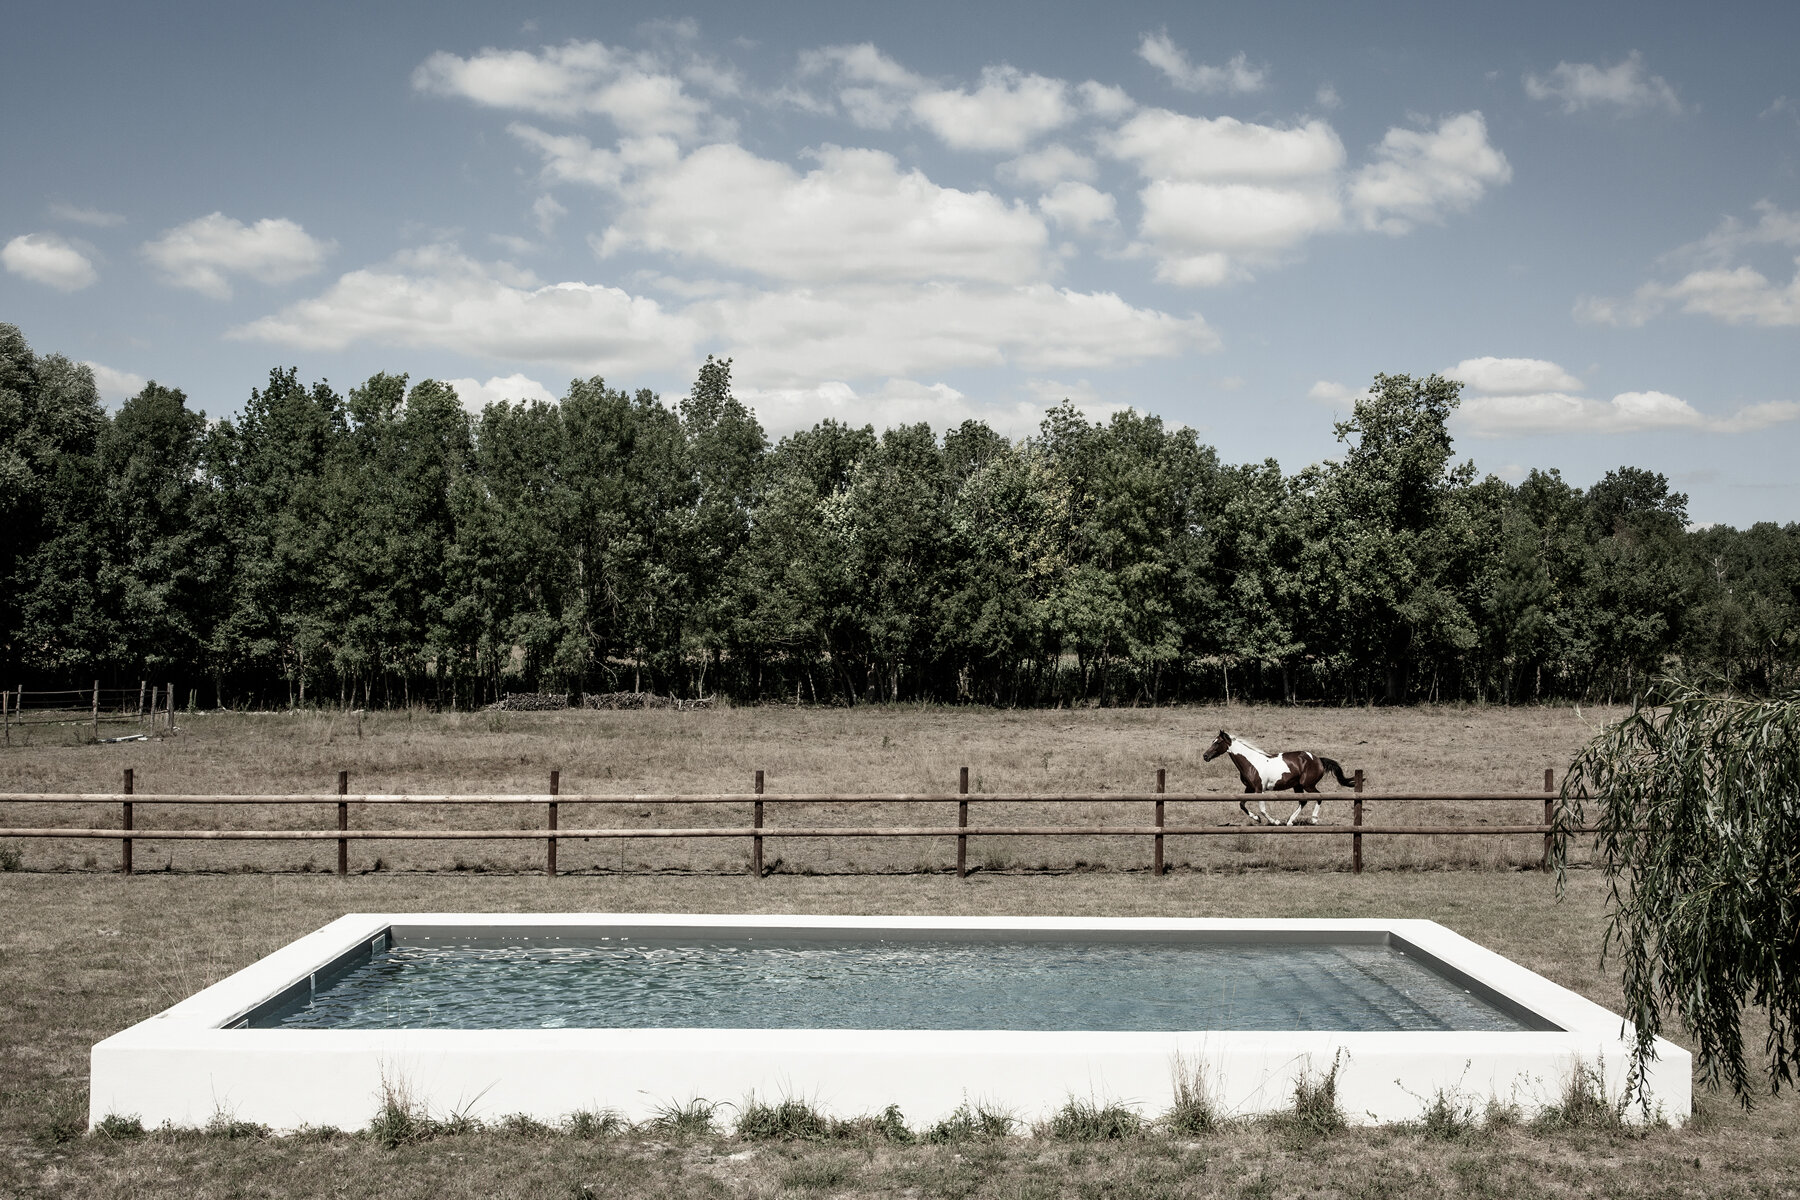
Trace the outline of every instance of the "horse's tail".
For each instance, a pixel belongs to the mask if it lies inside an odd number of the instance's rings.
[[[1321,765],[1331,772],[1338,784],[1345,787],[1354,787],[1354,781],[1346,776],[1342,767],[1336,760],[1322,756],[1318,756]]]

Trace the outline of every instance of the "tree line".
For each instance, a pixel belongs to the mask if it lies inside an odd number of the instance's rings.
[[[559,403],[493,404],[474,417],[445,383],[380,373],[344,393],[276,368],[234,419],[208,420],[177,389],[152,382],[109,415],[86,366],[32,351],[16,326],[0,325],[0,682],[170,679],[205,703],[478,706],[510,691],[644,691],[807,703],[1129,704],[1224,698],[1329,703],[1625,699],[1673,664],[1755,691],[1792,683],[1800,656],[1800,524],[1689,530],[1685,500],[1659,473],[1622,466],[1585,490],[1538,469],[1515,485],[1456,461],[1447,427],[1461,385],[1437,376],[1381,375],[1337,431],[1342,456],[1287,475],[1275,461],[1228,465],[1190,430],[1128,410],[1096,424],[1067,403],[1049,412],[1035,435],[1014,441],[973,420],[939,434],[923,423],[877,431],[828,420],[773,442],[731,390],[731,361],[709,359],[678,403],[576,379]]]

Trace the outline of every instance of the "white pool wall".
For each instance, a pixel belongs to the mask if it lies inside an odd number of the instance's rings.
[[[1320,1074],[1338,1061],[1337,1096],[1346,1117],[1357,1124],[1417,1120],[1440,1090],[1482,1106],[1491,1098],[1517,1106],[1526,1117],[1559,1101],[1575,1069],[1596,1070],[1615,1098],[1628,1077],[1631,1032],[1616,1014],[1433,922],[1412,920],[1304,920],[730,916],[679,914],[351,914],[92,1048],[89,1122],[134,1114],[147,1125],[197,1126],[221,1114],[287,1131],[304,1126],[363,1127],[376,1114],[386,1090],[398,1088],[439,1116],[462,1112],[485,1120],[518,1112],[551,1123],[575,1111],[613,1109],[636,1121],[693,1098],[731,1102],[799,1097],[836,1116],[855,1116],[897,1104],[914,1127],[932,1124],[965,1103],[981,1103],[1030,1121],[1048,1116],[1071,1096],[1138,1105],[1148,1117],[1170,1108],[1174,1060],[1200,1064],[1221,1111],[1245,1116],[1287,1109],[1301,1073]],[[392,927],[599,933],[616,928],[700,937],[937,934],[1197,935],[1266,932],[1270,939],[1386,933],[1402,939],[1559,1028],[1505,1032],[1049,1031],[621,1029],[349,1030],[224,1028],[254,1007]],[[1654,1115],[1680,1125],[1691,1110],[1691,1056],[1661,1038],[1646,1088]]]

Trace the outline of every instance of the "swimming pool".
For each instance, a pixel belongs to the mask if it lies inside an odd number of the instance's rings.
[[[1578,1061],[1622,1082],[1630,1052],[1617,1016],[1431,921],[693,916],[674,914],[467,915],[357,914],[340,919],[170,1009],[94,1047],[90,1117],[136,1114],[148,1123],[202,1124],[218,1111],[276,1126],[366,1124],[385,1087],[401,1086],[435,1110],[557,1118],[573,1111],[612,1108],[638,1118],[667,1103],[796,1095],[845,1116],[898,1104],[915,1126],[936,1120],[966,1101],[1004,1107],[1029,1120],[1078,1095],[1166,1109],[1175,1058],[1201,1064],[1223,1109],[1246,1114],[1285,1107],[1297,1075],[1339,1063],[1338,1098],[1352,1121],[1414,1120],[1438,1089],[1515,1103],[1527,1112],[1557,1099]],[[1664,1117],[1679,1122],[1689,1110],[1691,1065],[1687,1053],[1663,1041],[1647,1090]]]

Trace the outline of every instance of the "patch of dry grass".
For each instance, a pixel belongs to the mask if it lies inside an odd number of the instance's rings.
[[[0,752],[0,792],[115,790],[123,767],[135,768],[138,792],[330,792],[345,769],[355,792],[544,792],[551,769],[560,769],[565,793],[749,792],[754,770],[764,769],[769,793],[954,792],[959,766],[969,766],[972,793],[1148,792],[1161,766],[1172,792],[1218,796],[1217,802],[1169,804],[1169,824],[1243,825],[1234,770],[1199,757],[1221,724],[1269,750],[1310,747],[1366,772],[1369,823],[1519,823],[1539,820],[1543,769],[1561,770],[1611,713],[1557,708],[1437,708],[1372,709],[1220,707],[1016,711],[869,705],[854,709],[722,709],[699,712],[374,713],[358,718],[317,712],[180,716],[177,737],[117,746],[36,743]],[[779,873],[945,872],[954,866],[953,839],[771,839],[765,859]],[[1350,850],[1344,838],[1245,835],[1167,839],[1166,859],[1173,870],[1346,869]],[[743,872],[748,845],[738,839],[564,841],[558,863],[563,872]],[[1143,870],[1151,857],[1148,837],[1004,838],[977,835],[970,840],[970,865],[983,871]],[[135,855],[139,871],[331,871],[334,843],[160,842],[140,836]],[[352,871],[530,871],[542,868],[542,842],[357,842],[350,845]],[[1364,839],[1367,868],[1517,868],[1535,865],[1542,843],[1527,837]],[[225,826],[329,829],[336,823],[331,805],[214,809],[139,805],[139,829]],[[546,815],[537,806],[441,809],[352,805],[351,824],[363,828],[541,828]],[[748,826],[743,807],[561,806],[561,826]],[[881,805],[768,806],[768,825],[953,824],[951,805]],[[1149,804],[976,805],[971,824],[1149,825]],[[105,871],[117,864],[116,842],[18,840],[8,844],[26,871]],[[119,824],[117,806],[4,805],[0,825]],[[1518,804],[1381,804],[1382,793],[1406,792],[1517,792]],[[1323,823],[1349,825],[1348,791],[1326,784]],[[1269,812],[1285,820],[1293,801],[1271,799]]]

